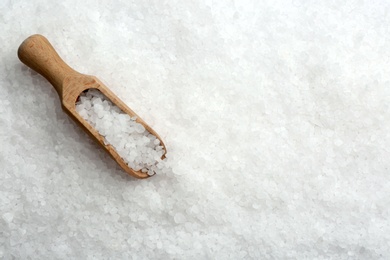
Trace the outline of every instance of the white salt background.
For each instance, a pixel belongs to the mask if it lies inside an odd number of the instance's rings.
[[[390,97],[390,3],[386,1],[267,1],[92,1],[20,1],[0,0],[0,9],[0,259],[315,259],[390,259]],[[61,109],[57,94],[47,81],[21,64],[15,54],[19,45],[27,36],[36,33],[46,35],[65,60],[78,71],[97,76],[161,135],[166,144],[174,173],[140,180],[127,176]]]

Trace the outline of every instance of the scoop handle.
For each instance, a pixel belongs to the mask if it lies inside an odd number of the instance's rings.
[[[65,63],[60,57],[48,40],[44,36],[36,34],[29,37],[23,41],[18,50],[18,57],[23,63],[43,76],[52,84],[61,98],[62,98],[63,86],[63,82],[66,77],[71,74],[79,74]]]

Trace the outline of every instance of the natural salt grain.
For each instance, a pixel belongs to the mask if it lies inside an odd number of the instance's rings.
[[[79,99],[76,104],[76,111],[93,127],[104,137],[104,142],[113,146],[122,159],[127,163],[129,167],[136,171],[140,171],[145,172],[150,175],[166,171],[166,159],[162,160],[161,158],[165,152],[164,148],[160,144],[160,140],[144,128],[142,124],[136,122],[136,117],[131,117],[110,101],[97,89],[90,89],[80,95]]]

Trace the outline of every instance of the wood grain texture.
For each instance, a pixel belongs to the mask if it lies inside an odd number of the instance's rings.
[[[165,158],[166,148],[160,136],[149,126],[132,110],[104,85],[100,80],[93,76],[82,74],[74,70],[65,63],[59,56],[47,39],[41,35],[32,35],[21,44],[18,50],[18,57],[22,62],[46,78],[53,86],[59,95],[63,110],[95,140],[122,168],[128,174],[137,178],[147,178],[150,176],[140,171],[135,171],[130,168],[118,154],[112,146],[104,144],[104,137],[99,134],[90,124],[77,113],[76,108],[76,103],[77,99],[82,92],[89,89],[98,89],[110,100],[123,111],[132,117],[137,116],[136,121],[144,126],[147,130],[158,138],[164,148],[165,152],[161,159]]]

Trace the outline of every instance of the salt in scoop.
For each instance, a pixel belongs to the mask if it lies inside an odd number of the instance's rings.
[[[104,137],[85,120],[76,110],[76,102],[81,93],[90,89],[97,89],[111,101],[115,105],[131,117],[136,117],[136,122],[144,126],[146,130],[156,137],[165,151],[161,159],[165,158],[166,148],[160,136],[149,126],[132,110],[123,102],[107,87],[98,79],[94,76],[82,74],[76,71],[66,64],[60,57],[49,42],[44,36],[36,34],[29,37],[21,44],[18,50],[18,57],[23,63],[43,76],[53,85],[59,96],[62,105],[62,109],[98,143],[123,169],[126,173],[137,178],[147,178],[150,176],[145,172],[132,170],[119,155],[113,146],[104,143]]]

